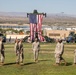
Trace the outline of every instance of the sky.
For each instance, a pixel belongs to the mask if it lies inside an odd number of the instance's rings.
[[[38,12],[51,13],[59,13],[64,12],[66,14],[73,14],[74,15],[75,14],[76,16],[76,0],[0,0],[0,12],[25,12],[32,13],[35,8],[36,10],[37,8]]]

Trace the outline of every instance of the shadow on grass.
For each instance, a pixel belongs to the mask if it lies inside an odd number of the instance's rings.
[[[15,62],[11,62],[13,63],[6,63],[3,65],[12,65],[17,63]]]
[[[74,63],[70,62],[69,62],[65,65],[68,66],[70,66]]]
[[[5,66],[12,65],[16,64],[16,62],[11,62],[13,63],[6,63],[4,64]],[[36,62],[31,62],[27,63],[22,64],[24,65],[29,65],[36,64]],[[70,66],[74,64],[71,62],[67,62],[66,66]],[[37,63],[41,62],[50,61],[52,60],[39,60]],[[66,64],[62,63],[61,66],[64,66]]]
[[[21,64],[23,67],[23,65],[27,65],[36,64],[35,62],[28,62],[30,63],[25,63]],[[11,63],[5,63],[4,66],[13,65],[17,64],[15,63],[17,62],[13,62]]]
[[[64,64],[66,63],[61,63],[61,65],[59,66],[71,66],[72,64],[72,62],[67,62],[66,65]]]
[[[48,60],[39,60],[39,62],[50,61],[52,61],[50,59]]]
[[[24,65],[28,65],[35,64],[40,62],[51,61],[49,60],[38,60],[38,62],[34,62],[24,63]]]
[[[26,65],[37,64],[34,62],[30,62],[28,63],[24,63],[24,65]]]

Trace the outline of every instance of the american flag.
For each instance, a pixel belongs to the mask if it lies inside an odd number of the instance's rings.
[[[39,15],[34,14],[30,14],[29,16],[30,26],[30,35],[31,41],[35,39],[34,38],[37,36],[35,35],[37,31],[38,34],[38,38],[41,42],[42,40],[42,23],[43,15],[39,14]]]

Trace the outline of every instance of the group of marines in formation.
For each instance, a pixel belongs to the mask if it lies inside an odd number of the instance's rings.
[[[55,64],[53,65],[60,65],[63,61],[66,66],[67,63],[62,56],[64,52],[64,45],[61,39],[58,39],[57,42],[55,50],[54,54],[55,52]],[[24,56],[24,51],[23,46],[22,39],[18,40],[20,39],[16,39],[15,42],[14,48],[16,55],[16,64],[23,64]],[[40,48],[40,41],[39,43],[38,38],[35,38],[34,42],[32,44],[32,48],[34,56],[34,60],[37,64],[38,61],[38,59]],[[2,38],[0,38],[0,49],[1,61],[1,65],[4,65],[5,55],[5,50],[4,45],[2,41]],[[74,64],[76,64],[76,50],[75,48],[74,55]]]

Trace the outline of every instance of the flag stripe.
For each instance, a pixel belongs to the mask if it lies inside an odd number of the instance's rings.
[[[39,30],[38,36],[40,41],[42,41],[42,36],[41,32],[42,26],[42,21],[43,15],[38,15],[38,32]]]

